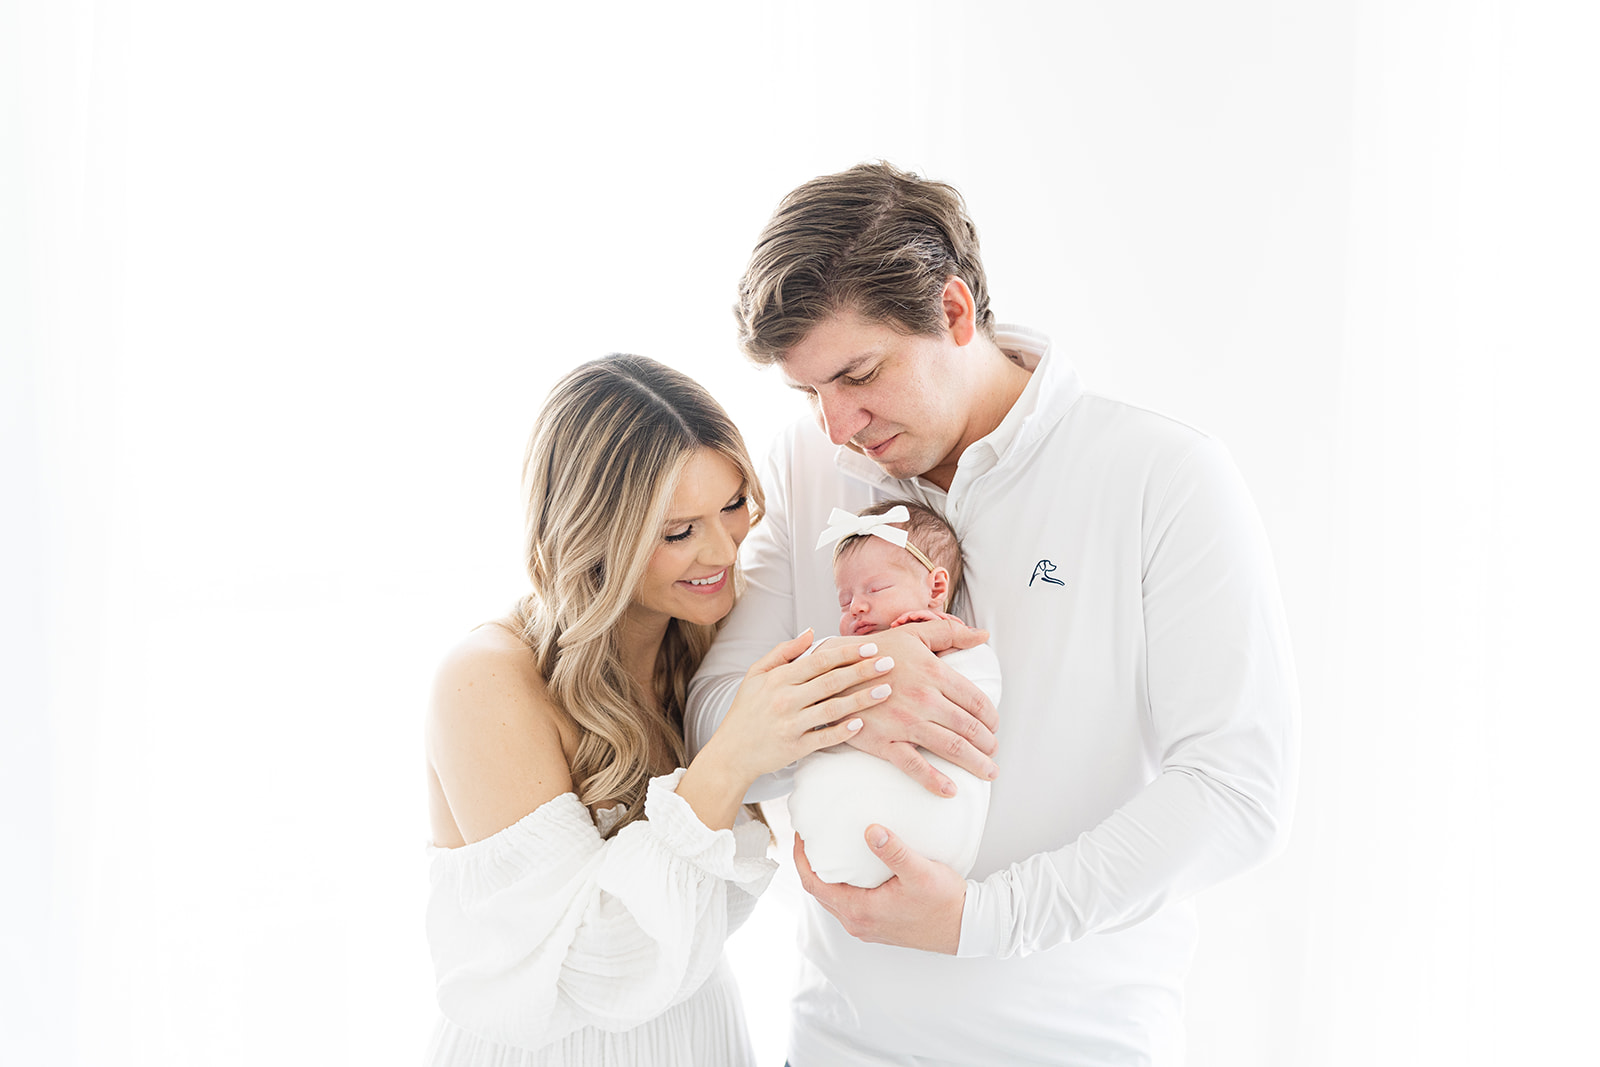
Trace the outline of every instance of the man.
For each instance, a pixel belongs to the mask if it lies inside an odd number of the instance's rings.
[[[689,701],[691,745],[710,735],[744,670],[772,645],[810,625],[825,634],[836,610],[827,553],[811,549],[832,507],[855,511],[881,498],[910,496],[944,512],[962,539],[969,563],[967,620],[990,631],[1006,688],[998,729],[988,736],[989,709],[937,673],[930,653],[895,643],[894,694],[858,742],[938,789],[945,784],[904,751],[912,739],[983,775],[998,765],[983,843],[969,880],[902,847],[889,828],[869,827],[869,843],[897,876],[872,891],[819,882],[796,847],[801,882],[812,895],[801,922],[802,984],[794,1003],[790,1061],[796,1067],[866,1064],[1174,1064],[1182,1061],[1182,983],[1196,941],[1192,894],[1264,859],[1283,845],[1292,804],[1298,710],[1290,651],[1265,534],[1227,452],[1207,436],[1169,419],[1083,392],[1074,371],[1032,330],[994,325],[974,228],[956,191],[876,163],[807,182],[782,202],[758,242],[737,305],[743,349],[811,398],[817,419],[782,434],[763,474],[769,513],[744,546],[748,589],[701,669]]]

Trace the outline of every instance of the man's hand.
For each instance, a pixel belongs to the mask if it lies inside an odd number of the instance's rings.
[[[949,867],[916,854],[883,827],[873,823],[865,830],[868,845],[893,873],[892,877],[874,889],[863,889],[842,883],[832,884],[821,881],[810,866],[798,833],[795,837],[794,858],[802,886],[856,938],[865,942],[886,944],[954,955],[958,947],[967,882]]]
[[[912,623],[871,635],[881,654],[892,656],[895,666],[887,679],[894,689],[885,701],[861,713],[866,725],[847,742],[874,756],[889,761],[935,795],[953,796],[957,787],[920,755],[918,746],[944,758],[984,780],[994,779],[998,770],[992,758],[998,746],[993,732],[999,722],[993,704],[973,682],[941,663],[936,653],[953,648],[970,648],[987,641],[987,632],[968,628],[957,619]]]

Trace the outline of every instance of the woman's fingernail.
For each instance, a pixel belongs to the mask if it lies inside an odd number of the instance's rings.
[[[950,782],[946,782],[941,788],[942,795],[947,796],[954,796],[957,790],[954,784]]]
[[[869,832],[869,839],[872,846],[876,848],[880,848],[884,846],[889,838],[887,832],[880,827],[874,827]]]
[[[857,731],[861,729],[863,725],[863,721],[858,718],[849,721],[846,725],[848,730],[853,731]]]
[[[878,649],[875,643],[866,643],[859,647],[860,655],[864,657],[873,655],[877,653]]]
[[[891,692],[891,688],[887,683],[873,688],[870,692],[870,696],[876,699],[882,699],[888,696]]]
[[[894,666],[894,661],[891,657],[885,656],[877,661],[874,665],[876,670],[880,672],[886,671],[890,669]]]

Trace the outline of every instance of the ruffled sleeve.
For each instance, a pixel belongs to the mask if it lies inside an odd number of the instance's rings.
[[[731,830],[709,830],[675,791],[683,769],[650,781],[645,802],[645,816],[604,841],[586,809],[571,792],[551,800],[506,830],[461,848],[433,850],[427,922],[440,1006],[445,1016],[463,1028],[496,1041],[528,1049],[542,1047],[586,1025],[615,1032],[636,1027],[695,993],[715,968],[728,934],[743,922],[777,867],[766,855],[767,828],[745,820]]]

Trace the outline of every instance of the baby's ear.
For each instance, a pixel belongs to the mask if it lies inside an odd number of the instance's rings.
[[[950,591],[949,571],[941,566],[933,570],[930,575],[930,609],[945,611]]]

